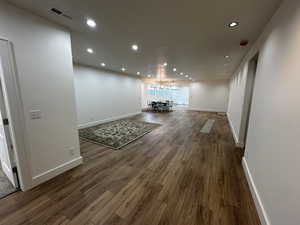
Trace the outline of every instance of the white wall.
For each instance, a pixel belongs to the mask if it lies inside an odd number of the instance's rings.
[[[71,50],[70,33],[63,28],[6,3],[0,1],[0,37],[7,39],[13,43],[17,70],[25,115],[24,114],[26,129],[26,141],[28,144],[26,152],[30,166],[30,171],[31,185],[35,185],[48,179],[81,162],[79,147],[78,133],[76,127],[76,115],[72,58]],[[38,120],[31,120],[29,113],[33,109],[40,109],[42,113],[42,118]],[[71,156],[69,149],[74,149]]]
[[[227,110],[228,100],[229,88],[229,84],[228,80],[222,80],[220,81],[204,81],[192,83],[190,86],[190,98],[189,102],[190,106],[189,105],[190,109],[203,111],[226,112]]]
[[[299,161],[300,157],[300,144],[299,140],[300,128],[300,106],[299,102],[300,96],[299,88],[300,80],[300,65],[299,61],[300,57],[300,0],[285,0],[282,4],[279,10],[273,18],[260,38],[246,57],[238,70],[242,70],[247,61],[251,59],[258,49],[260,53],[250,117],[249,127],[244,164],[245,171],[252,189],[252,192],[263,224],[278,225],[300,225],[300,216],[299,212],[300,206],[300,181],[299,177],[300,165]],[[240,102],[231,99],[231,107],[241,108]],[[232,96],[234,92],[240,93],[235,89],[243,87],[236,87],[231,89]],[[234,84],[236,77],[233,78],[231,87],[235,86]]]
[[[81,127],[89,126],[103,122],[108,121],[141,113],[141,80],[136,78],[89,67],[80,65],[74,65],[75,83],[76,97],[78,117],[78,125]]]

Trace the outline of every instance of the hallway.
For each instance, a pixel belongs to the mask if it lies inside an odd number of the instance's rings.
[[[12,195],[7,198],[0,200],[0,225],[7,225],[63,225],[73,225],[77,224],[86,225],[160,225],[164,224],[175,225],[237,225],[260,225],[259,221],[241,164],[241,155],[235,147],[234,141],[226,117],[218,114],[192,111],[176,111],[167,114],[155,113],[144,113],[134,118],[163,125],[120,150],[113,150],[81,140],[81,151],[84,161],[82,165],[51,180],[25,193],[21,192]],[[209,134],[204,134],[199,131],[209,118],[215,120],[214,126]]]

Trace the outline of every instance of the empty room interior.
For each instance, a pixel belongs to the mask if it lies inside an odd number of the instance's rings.
[[[300,62],[300,0],[229,0],[225,1],[207,0],[123,0],[87,0],[0,0],[0,225],[300,225],[300,142],[296,140],[300,134]]]

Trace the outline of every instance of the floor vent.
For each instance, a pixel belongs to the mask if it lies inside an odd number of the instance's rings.
[[[209,119],[208,119],[200,131],[201,133],[208,134],[210,133],[215,122],[215,120]]]

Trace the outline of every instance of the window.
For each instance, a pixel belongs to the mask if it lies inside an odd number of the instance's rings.
[[[148,102],[155,101],[173,101],[174,104],[179,105],[188,105],[189,103],[189,88],[184,86],[153,86],[155,85],[148,87],[147,93],[148,95]]]

